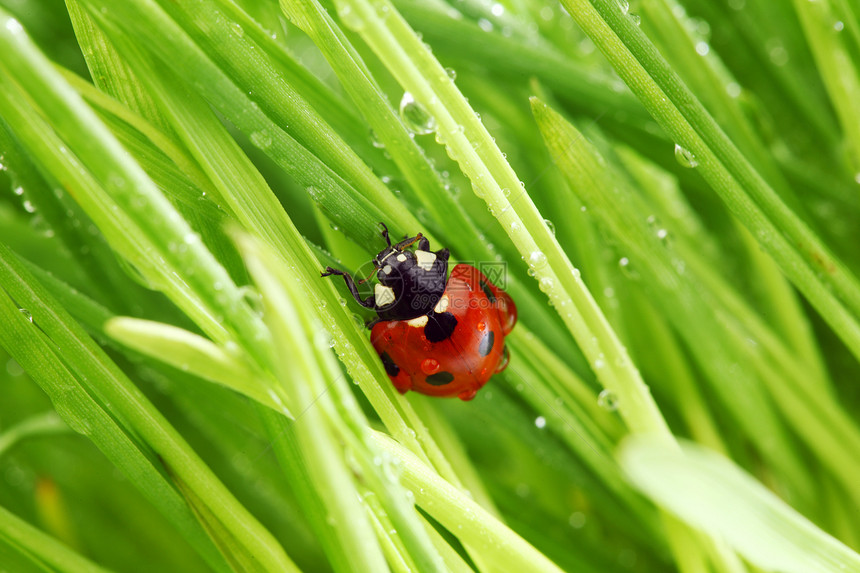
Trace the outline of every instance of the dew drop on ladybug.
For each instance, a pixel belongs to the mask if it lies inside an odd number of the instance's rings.
[[[441,366],[437,360],[433,358],[425,358],[421,363],[421,370],[427,375],[431,375],[436,373],[440,370]]]

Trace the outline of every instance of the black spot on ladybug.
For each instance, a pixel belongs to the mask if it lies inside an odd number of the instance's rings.
[[[395,377],[400,373],[400,368],[391,358],[385,351],[380,356],[386,372],[390,377]]]
[[[451,336],[457,324],[457,320],[451,312],[445,312],[440,314],[432,313],[428,314],[428,321],[424,329],[424,333],[428,341],[435,343],[445,340]]]
[[[491,303],[496,303],[496,298],[493,292],[490,288],[486,281],[480,280],[480,285],[483,291]]]
[[[494,344],[494,333],[495,332],[491,331],[484,336],[479,345],[479,352],[481,356],[487,356],[493,348]]]
[[[442,371],[435,374],[430,375],[426,377],[426,383],[436,386],[440,386],[448,384],[454,380],[454,377],[452,373],[446,371]]]

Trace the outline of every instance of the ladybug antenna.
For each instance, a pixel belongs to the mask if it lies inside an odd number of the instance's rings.
[[[382,222],[379,222],[379,226],[381,227],[381,234],[386,241],[388,246],[390,247],[391,245],[391,241],[389,236],[389,232],[386,225]]]
[[[358,284],[363,284],[367,282],[374,277],[377,272],[380,269],[376,266],[373,271],[369,276],[364,279],[359,281]]]

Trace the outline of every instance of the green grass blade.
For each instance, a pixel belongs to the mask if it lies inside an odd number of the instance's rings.
[[[433,117],[437,126],[437,140],[445,144],[449,155],[459,163],[461,169],[471,180],[475,193],[485,200],[548,295],[604,385],[611,390],[630,396],[621,411],[632,430],[668,434],[665,422],[645,389],[640,377],[605,318],[557,242],[513,171],[481,122],[434,56],[429,52],[388,1],[374,6],[360,0],[345,0],[337,5],[348,24],[356,29],[398,80]],[[513,201],[507,198],[514,192]]]
[[[11,68],[0,65],[0,97],[6,100],[6,118],[16,135],[32,152],[37,153],[55,178],[66,183],[79,203],[106,235],[109,242],[131,261],[151,280],[176,297],[176,301],[212,336],[221,341],[229,339],[225,325],[254,338],[261,327],[259,321],[242,301],[242,296],[224,269],[203,246],[199,238],[159,192],[138,165],[131,160],[106,128],[21,31],[3,26],[0,39],[17,57],[3,60],[14,64]],[[26,96],[17,90],[10,77],[25,82],[27,91],[58,132],[48,128],[28,104]],[[180,268],[193,269],[183,281],[175,271]],[[93,168],[93,173],[79,167],[78,160]],[[229,318],[224,321],[216,320],[219,315]]]
[[[860,287],[852,273],[795,214],[791,212],[743,156],[630,17],[612,0],[565,0],[563,4],[571,15],[601,50],[619,74],[676,143],[693,154],[698,165],[697,169],[784,272],[843,340],[856,356],[860,358],[860,326],[856,318],[860,313]]]
[[[34,417],[31,417],[15,425],[5,429],[0,435],[0,457],[7,452],[17,443],[29,437],[54,434],[55,433],[65,433],[69,431],[68,426],[53,412],[48,412]]]
[[[850,31],[856,33],[857,19],[850,19],[851,13],[843,14],[848,17],[848,33],[841,33],[845,25],[840,18],[834,2],[802,2],[796,0],[793,4],[802,25],[824,83],[841,124],[848,145],[849,163],[854,173],[860,173],[860,112],[856,103],[860,97],[860,67],[857,63],[857,50],[860,46],[856,46],[853,55],[849,46]],[[837,22],[843,23],[840,28]]]
[[[106,573],[107,570],[93,563],[61,543],[25,521],[19,518],[4,508],[0,506],[0,538],[17,548],[20,552],[43,566],[42,570],[60,573]]]
[[[333,358],[328,350],[323,354],[314,351],[312,345],[317,336],[318,320],[309,308],[299,302],[304,300],[305,292],[292,278],[276,270],[280,265],[280,257],[243,238],[240,243],[252,274],[261,292],[266,310],[265,318],[273,335],[272,357],[274,369],[283,383],[287,385],[300,413],[290,431],[296,441],[294,445],[318,496],[326,509],[325,520],[327,535],[336,537],[329,545],[339,569],[351,571],[380,571],[385,569],[381,549],[375,541],[355,483],[356,478],[372,488],[386,507],[387,515],[398,525],[397,532],[421,571],[443,571],[442,563],[414,512],[409,508],[410,519],[391,495],[392,484],[382,480],[380,464],[370,461],[378,454],[368,449],[361,437],[367,430],[353,403],[341,400],[341,418],[336,415],[333,397],[346,396],[345,382],[332,364]],[[293,349],[294,355],[278,356],[283,348]],[[343,443],[347,449],[342,452],[339,443]]]
[[[621,248],[653,292],[652,301],[685,338],[687,344],[737,422],[748,426],[748,432],[769,461],[785,472],[796,486],[807,496],[812,492],[811,480],[790,443],[760,382],[743,367],[736,369],[731,367],[734,354],[728,337],[721,333],[718,321],[705,298],[700,295],[701,288],[682,270],[685,263],[666,242],[666,229],[655,231],[641,214],[648,211],[647,207],[612,169],[609,162],[571,125],[540,101],[533,100],[533,108],[537,122],[556,163],[570,183],[572,189],[581,196],[601,223],[619,243]]]
[[[746,559],[763,570],[802,573],[844,571],[860,571],[860,555],[822,531],[727,459],[695,445],[685,443],[682,450],[670,449],[644,439],[630,439],[619,452],[621,462],[635,484],[653,500],[674,513],[692,526],[722,537]]]
[[[252,367],[243,362],[241,357],[229,353],[207,339],[183,329],[162,323],[126,317],[116,317],[104,325],[104,331],[115,340],[140,353],[160,360],[176,368],[235,390],[280,413],[292,417],[284,403],[288,398],[279,394],[276,386],[267,391],[265,382],[257,377]]]
[[[477,550],[493,570],[504,570],[557,572],[561,571],[557,566],[447,482],[413,455],[384,434],[374,433],[374,441],[378,447],[399,459],[402,466],[401,481],[415,492],[416,502],[445,527],[457,533],[462,539]]]
[[[226,565],[192,515],[189,508],[160,472],[149,448],[143,448],[91,393],[94,389],[84,387],[65,363],[81,368],[88,366],[87,349],[79,347],[87,336],[78,331],[78,341],[56,339],[52,340],[43,334],[52,332],[52,312],[58,312],[57,328],[74,327],[74,323],[60,310],[52,309],[39,293],[31,291],[9,251],[0,245],[1,268],[0,284],[4,290],[0,305],[4,327],[0,332],[0,342],[53,400],[55,408],[66,423],[75,430],[88,436],[114,464],[132,478],[142,491],[216,570],[227,571]],[[58,356],[49,344],[56,347],[59,342],[65,342],[65,356]],[[95,383],[104,382],[98,375],[88,372]],[[83,351],[83,356],[68,355]],[[34,317],[32,322],[26,317]]]

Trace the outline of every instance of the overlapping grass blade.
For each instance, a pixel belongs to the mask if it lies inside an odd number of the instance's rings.
[[[7,249],[0,248],[3,293],[0,309],[3,315],[2,343],[50,396],[64,421],[75,430],[88,436],[118,467],[122,469],[216,570],[227,571],[226,564],[193,516],[190,509],[164,476],[164,464],[171,464],[179,474],[197,473],[197,477],[188,479],[219,489],[217,482],[176,434],[67,314],[53,302]],[[222,489],[217,504],[229,503],[229,493]]]
[[[565,0],[563,4],[571,15],[601,50],[619,74],[676,143],[694,157],[698,170],[765,250],[843,340],[856,356],[860,358],[860,325],[857,320],[860,310],[860,286],[851,272],[784,203],[727,136],[627,13],[614,0]]]
[[[620,451],[619,456],[622,464],[638,487],[658,503],[695,527],[725,538],[745,559],[764,570],[797,573],[844,571],[860,571],[860,555],[822,531],[727,459],[694,444],[684,443],[682,450],[670,449],[642,438],[631,438]]]

